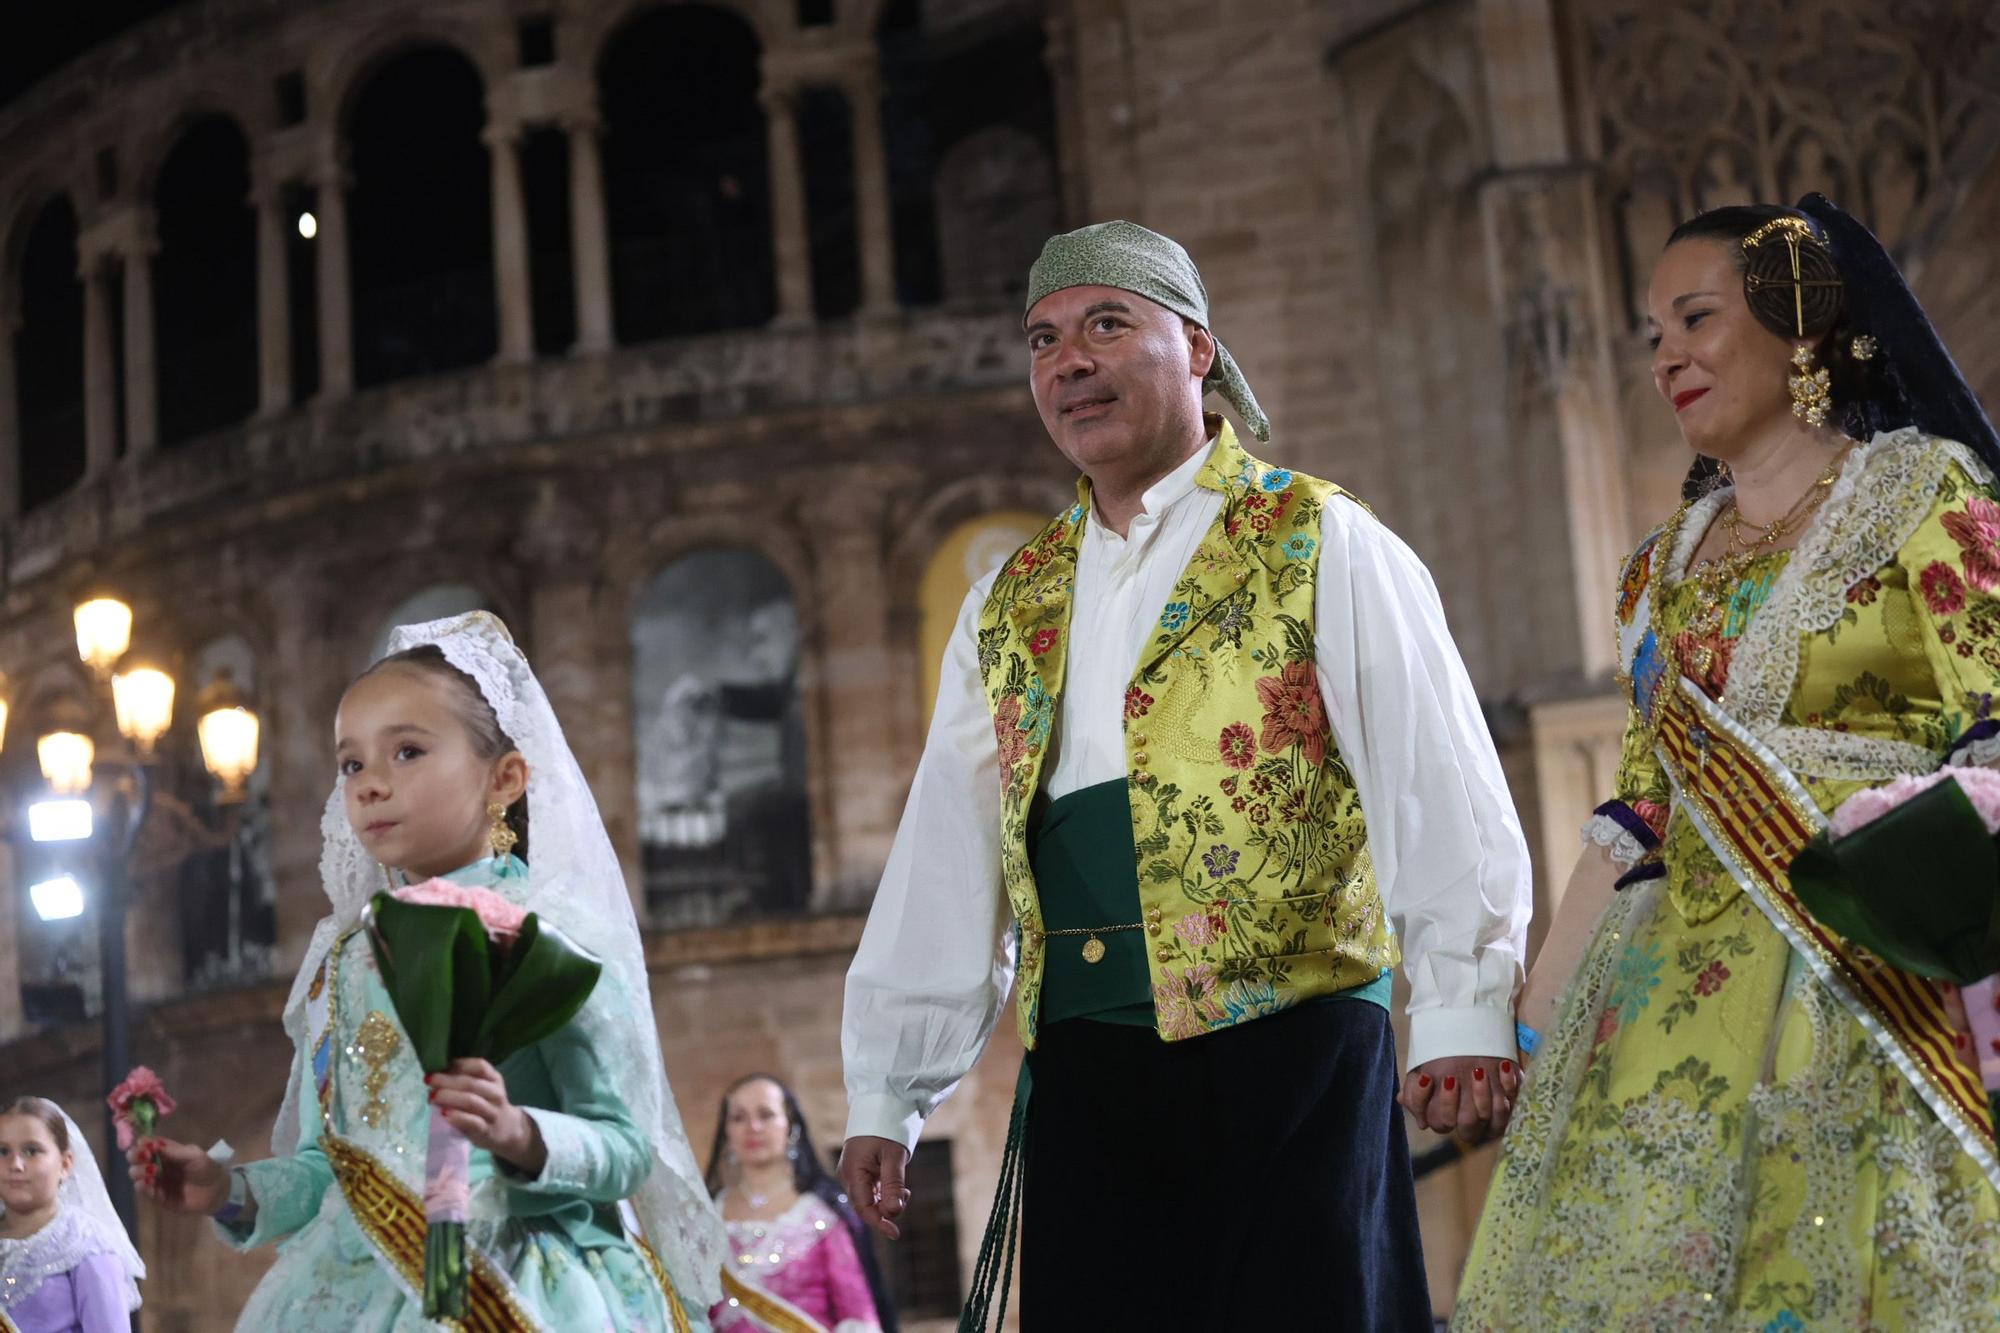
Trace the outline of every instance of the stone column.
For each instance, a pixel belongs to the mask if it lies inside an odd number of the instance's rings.
[[[141,210],[123,248],[123,330],[126,446],[127,458],[136,459],[150,454],[158,444],[158,381],[155,348],[156,333],[151,266],[158,244],[150,210]]]
[[[1608,677],[1615,665],[1610,624],[1618,570],[1629,549],[1622,428],[1611,358],[1604,258],[1596,233],[1600,214],[1592,165],[1572,158],[1559,73],[1557,27],[1550,0],[1478,0],[1479,42],[1494,134],[1495,169],[1480,188],[1495,312],[1508,337],[1511,357],[1532,359],[1528,369],[1552,408],[1559,436],[1582,673],[1589,678]]]
[[[526,220],[519,159],[519,126],[497,121],[487,126],[482,136],[490,153],[492,222],[499,343],[498,361],[506,365],[533,360],[532,298]]]
[[[16,343],[20,322],[15,296],[5,278],[0,278],[0,523],[13,518],[19,513],[20,449],[20,422],[17,377]],[[12,917],[0,917],[0,921],[12,921]],[[0,991],[4,991],[4,979],[0,979]],[[0,1004],[4,1004],[4,995],[0,995]]]
[[[808,758],[816,855],[814,910],[851,910],[864,904],[878,881],[895,833],[909,776],[897,761],[895,727],[885,724],[894,706],[886,694],[895,679],[887,587],[884,497],[892,492],[887,478],[826,488],[803,509],[813,555],[813,583],[799,604],[801,643],[818,647],[822,657],[806,663],[801,676],[818,687],[805,701],[809,723]]]
[[[861,278],[861,314],[869,319],[895,316],[898,308],[895,289],[893,224],[876,58],[871,48],[864,63],[853,70],[843,82],[850,104]]]
[[[319,397],[330,400],[348,397],[354,390],[352,303],[346,214],[347,172],[336,160],[323,164],[316,180],[318,219],[316,266],[319,346],[321,364]]]
[[[271,646],[269,658],[258,662],[259,681],[282,682],[278,688],[262,688],[264,723],[260,761],[268,769],[270,809],[283,813],[270,820],[270,865],[275,884],[275,978],[294,974],[326,905],[318,874],[321,839],[315,815],[327,799],[327,725],[366,641],[356,642],[352,630],[344,637],[329,637],[327,627],[342,622],[326,601],[340,590],[324,587],[312,561],[306,558],[272,571],[269,587],[286,589],[286,594],[268,599]]]
[[[774,325],[780,328],[806,327],[814,321],[809,236],[803,167],[796,125],[797,89],[789,86],[767,86],[760,94],[765,116],[777,310]]]
[[[565,122],[569,145],[569,186],[577,336],[574,352],[588,354],[610,350],[614,342],[607,225],[601,164],[600,124],[595,114],[579,115]]]
[[[86,448],[86,477],[102,476],[112,467],[117,451],[118,428],[116,406],[109,266],[103,253],[85,254],[78,273],[84,285],[84,404]]]
[[[1056,119],[1058,185],[1063,209],[1063,226],[1080,226],[1087,212],[1087,182],[1082,168],[1084,124],[1077,77],[1074,38],[1074,18],[1061,4],[1053,5],[1044,20],[1045,42],[1043,61],[1051,82],[1052,101]]]
[[[292,357],[289,300],[288,229],[283,203],[284,187],[281,181],[263,179],[253,188],[251,200],[257,214],[257,249],[258,271],[257,304],[260,377],[259,414],[267,418],[289,410],[292,397]]]

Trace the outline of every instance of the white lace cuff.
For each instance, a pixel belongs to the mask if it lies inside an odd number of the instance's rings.
[[[1595,813],[1582,827],[1581,832],[1583,845],[1604,847],[1613,862],[1623,869],[1629,869],[1643,860],[1651,849],[1629,828],[1612,815],[1605,813]]]
[[[2000,768],[2000,731],[1993,734],[1963,742],[1949,754],[1946,762],[1953,766]]]

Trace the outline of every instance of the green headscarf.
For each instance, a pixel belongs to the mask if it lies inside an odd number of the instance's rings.
[[[1127,221],[1114,221],[1090,225],[1049,239],[1030,272],[1026,311],[1056,291],[1078,286],[1108,286],[1137,294],[1209,330],[1208,297],[1196,267],[1184,249],[1172,239]],[[1203,380],[1204,392],[1219,392],[1258,440],[1269,440],[1269,423],[1233,357],[1217,338],[1213,365]]]

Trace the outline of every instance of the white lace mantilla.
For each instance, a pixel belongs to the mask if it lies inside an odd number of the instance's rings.
[[[616,1090],[655,1152],[654,1167],[629,1204],[685,1302],[705,1309],[721,1298],[720,1275],[729,1244],[692,1152],[664,1071],[642,944],[626,883],[591,792],[543,688],[500,621],[484,612],[399,628],[391,636],[388,653],[433,643],[453,666],[470,677],[530,766],[527,799],[533,849],[526,903],[605,963],[604,976],[575,1022],[611,1073]],[[285,1025],[302,1052],[310,1049],[305,1002],[313,977],[340,935],[355,925],[372,893],[383,884],[383,872],[361,846],[345,818],[342,782],[337,780],[323,813],[322,881],[334,912],[317,926],[286,1006]],[[300,1137],[299,1107],[305,1092],[296,1061],[272,1142],[280,1156],[295,1151]],[[421,1193],[421,1161],[386,1161]]]
[[[78,1210],[65,1208],[41,1229],[22,1239],[0,1239],[0,1310],[11,1309],[29,1300],[48,1278],[72,1271],[94,1254],[116,1254],[115,1246],[86,1214]]]
[[[1929,513],[1943,478],[1954,463],[1983,483],[1992,484],[1991,473],[1967,447],[1909,428],[1879,434],[1853,448],[1818,515],[1775,580],[1769,596],[1752,615],[1733,655],[1723,701],[1726,710],[1792,770],[1821,777],[1872,780],[1935,769],[1942,757],[1916,745],[1781,722],[1796,685],[1803,639],[1836,623],[1845,611],[1849,589],[1893,561]],[[1722,487],[1689,506],[1670,550],[1661,553],[1655,578],[1685,578],[1701,539],[1734,492]]]

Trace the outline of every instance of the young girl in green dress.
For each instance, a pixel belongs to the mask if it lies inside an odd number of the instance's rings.
[[[691,1154],[662,1070],[639,937],[623,878],[589,791],[540,685],[498,619],[481,613],[397,630],[386,655],[348,689],[335,719],[338,778],[324,818],[323,883],[335,910],[316,930],[285,1015],[297,1052],[271,1159],[228,1169],[193,1146],[153,1138],[134,1146],[133,1176],[149,1199],[174,1211],[212,1214],[223,1239],[240,1250],[278,1241],[280,1256],[239,1317],[238,1329],[302,1333],[421,1329],[425,1147],[432,1104],[473,1143],[467,1238],[472,1269],[464,1327],[555,1332],[705,1329],[704,1311],[717,1299],[724,1237]],[[359,921],[375,890],[437,877],[496,890],[552,922],[606,964],[587,1007],[567,1027],[499,1064],[467,1059],[426,1078],[400,1028]]]

